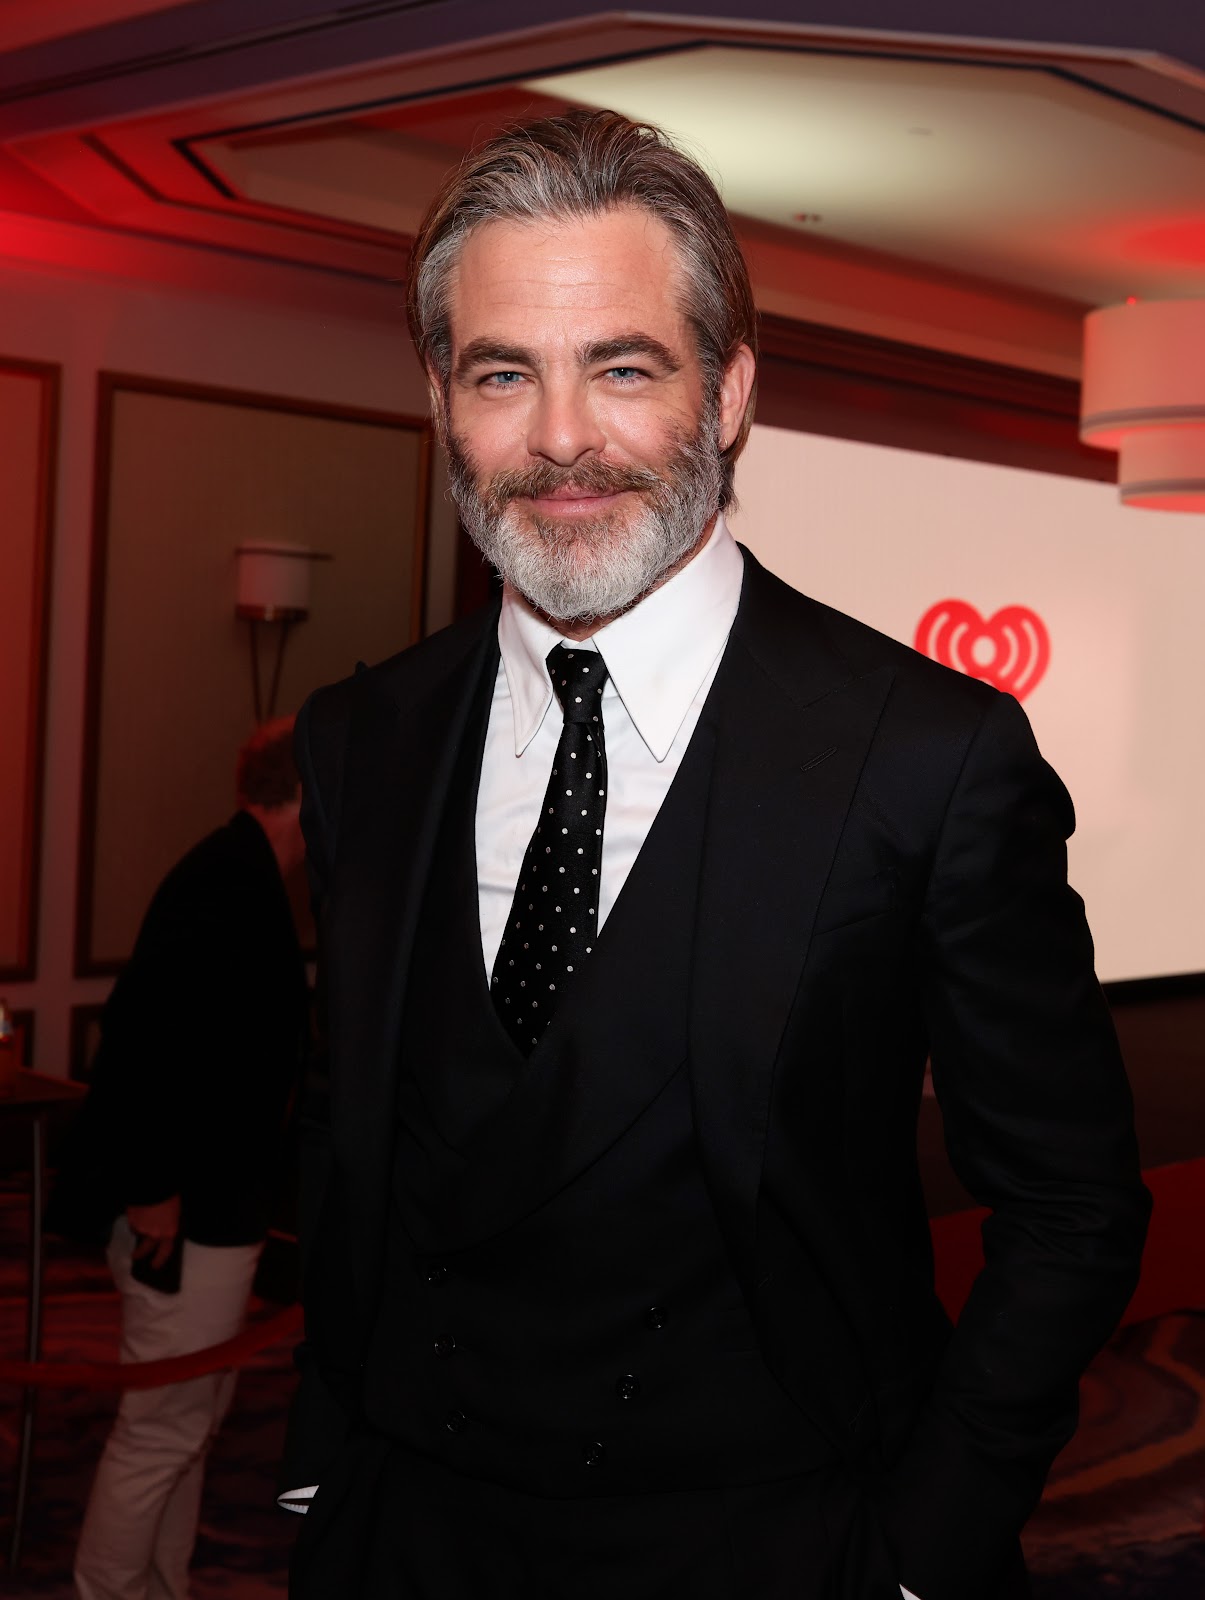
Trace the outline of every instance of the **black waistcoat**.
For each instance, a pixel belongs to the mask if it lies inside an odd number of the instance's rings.
[[[365,1371],[365,1405],[369,1424],[465,1473],[548,1495],[571,1496],[762,1481],[810,1469],[828,1460],[830,1450],[766,1368],[708,1198],[696,1150],[686,1057],[692,932],[713,739],[702,724],[580,979],[529,1059],[524,1061],[495,1017],[481,951],[474,852],[474,809],[485,717],[465,740],[423,901],[403,1027],[397,1153],[385,1288]]]

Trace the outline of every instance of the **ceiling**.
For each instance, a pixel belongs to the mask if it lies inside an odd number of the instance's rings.
[[[258,65],[254,84],[221,88],[216,65],[206,78],[213,90],[123,112],[107,100],[114,71],[141,86],[130,51],[169,44],[167,13],[188,16],[193,60],[202,19],[239,15],[242,40],[264,41],[252,21],[278,23],[290,0],[168,7],[153,0],[62,0],[56,7],[0,0],[0,210],[69,225],[168,239],[395,285],[404,270],[408,241],[444,173],[477,140],[514,118],[571,104],[608,105],[668,127],[716,173],[749,251],[760,301],[772,310],[855,326],[930,325],[938,344],[961,319],[964,348],[1008,335],[1038,366],[1070,371],[1084,309],[1118,300],[1205,294],[1205,67],[1133,50],[880,34],[624,11],[589,15],[360,62],[353,70],[299,72],[284,46]],[[71,27],[57,43],[33,42],[50,17]],[[311,30],[347,8],[309,3]]]
[[[721,175],[728,204],[737,212],[780,227],[804,229],[842,242],[1091,304],[1133,295],[1166,297],[1205,290],[1205,126],[1194,129],[1047,70],[766,50],[699,49],[537,80],[541,91],[659,122],[680,135]]]
[[[98,28],[104,25],[171,9],[174,0],[42,0],[31,5],[30,0],[0,0],[0,49],[10,50]]]

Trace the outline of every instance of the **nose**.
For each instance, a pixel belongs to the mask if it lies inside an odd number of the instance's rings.
[[[562,466],[571,466],[583,457],[603,450],[607,439],[593,412],[585,384],[571,379],[558,379],[550,377],[542,384],[536,406],[531,413],[527,444],[529,454],[541,457]]]

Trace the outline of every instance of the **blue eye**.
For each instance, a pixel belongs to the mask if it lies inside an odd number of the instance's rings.
[[[618,366],[608,369],[608,374],[622,383],[629,383],[643,377],[644,373],[634,367]]]
[[[514,371],[503,371],[489,374],[483,379],[483,383],[498,387],[513,387],[521,380],[523,375]]]

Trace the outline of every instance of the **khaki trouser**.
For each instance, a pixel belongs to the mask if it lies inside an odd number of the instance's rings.
[[[74,1573],[79,1600],[187,1600],[189,1567],[198,1525],[205,1456],[232,1399],[237,1375],[220,1373],[154,1389],[125,1391],[98,1467],[81,1530]],[[122,1301],[121,1362],[134,1362],[187,1354],[231,1338],[241,1330],[261,1245],[214,1248],[185,1241],[180,1293],[167,1296],[133,1280],[130,1269],[134,1239],[123,1216],[115,1223],[107,1257]]]

